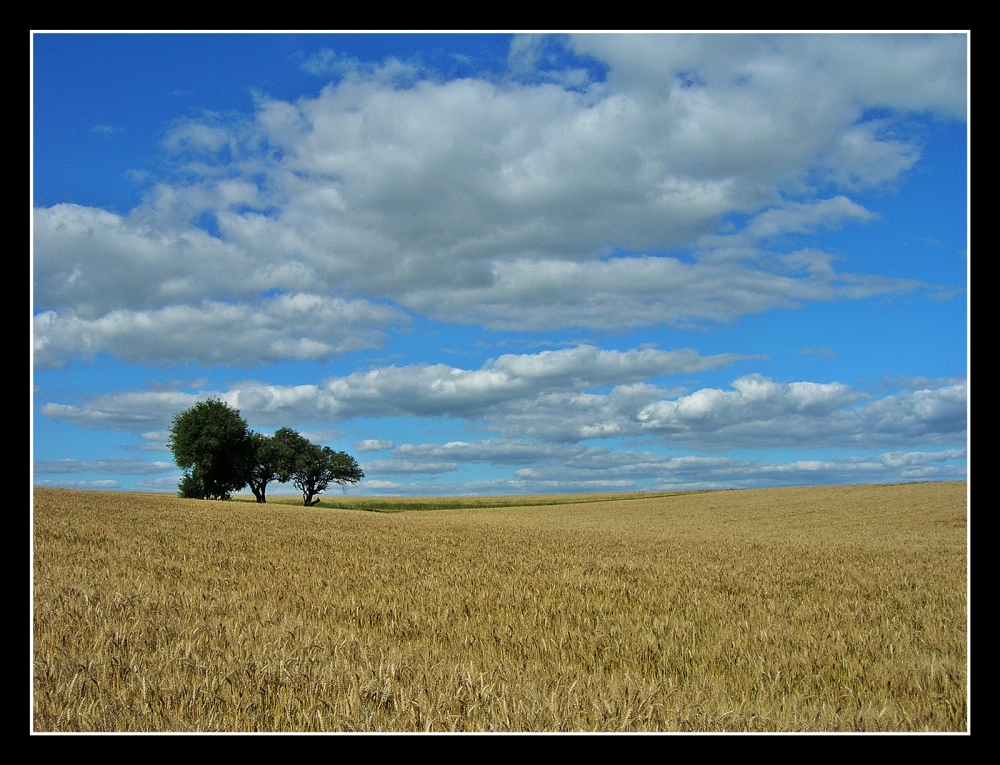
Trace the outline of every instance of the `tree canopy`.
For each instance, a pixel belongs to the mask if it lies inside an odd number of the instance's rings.
[[[360,481],[364,475],[354,458],[344,452],[337,452],[326,446],[321,447],[307,442],[308,446],[297,453],[295,461],[295,469],[292,475],[292,482],[302,493],[304,506],[311,506],[318,503],[320,499],[316,495],[326,490],[331,483],[341,485],[354,484]]]
[[[186,471],[180,485],[181,496],[193,498],[229,499],[233,491],[237,491],[247,484],[247,475],[253,459],[253,443],[247,423],[236,409],[217,399],[198,403],[173,418],[168,443],[177,465]]]
[[[254,432],[251,436],[253,458],[247,476],[247,482],[258,503],[266,503],[266,486],[273,481],[286,482],[290,474],[288,468],[290,461],[290,456],[274,438]]]
[[[266,487],[270,482],[291,483],[301,491],[304,505],[311,506],[319,502],[317,495],[326,490],[331,483],[343,486],[358,483],[365,474],[350,454],[314,444],[291,428],[283,427],[270,436],[251,431],[239,411],[215,398],[198,404],[174,417],[168,442],[178,466],[185,470],[179,485],[181,497],[229,499],[234,491],[249,486],[259,504],[266,502]]]

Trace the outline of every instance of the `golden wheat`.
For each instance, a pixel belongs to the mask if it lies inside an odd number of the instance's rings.
[[[509,731],[631,731],[966,730],[966,486],[964,482],[721,492],[623,499],[593,496],[552,506],[474,508],[393,514],[138,495],[36,489],[34,502],[34,726],[38,731]]]

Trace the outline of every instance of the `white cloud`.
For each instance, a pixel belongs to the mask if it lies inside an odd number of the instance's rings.
[[[885,121],[880,120],[855,126],[840,137],[836,146],[826,159],[826,177],[842,188],[855,189],[876,186],[897,178],[916,163],[920,156],[917,148],[912,142],[892,139],[879,134],[885,127]]]
[[[394,443],[390,440],[372,439],[366,439],[356,443],[356,446],[359,452],[365,453],[390,449],[394,447]]]
[[[232,134],[226,129],[194,121],[186,120],[172,127],[165,140],[165,146],[172,151],[177,152],[183,151],[213,154],[232,144]]]
[[[816,485],[832,483],[870,483],[903,480],[959,480],[965,477],[965,465],[939,464],[966,458],[963,450],[951,450],[943,453],[914,452],[906,454],[916,464],[933,467],[922,471],[898,470],[899,466],[885,461],[885,455],[873,457],[852,457],[821,460],[802,460],[790,463],[776,463],[763,460],[742,460],[714,457],[669,457],[631,452],[616,452],[616,460],[604,460],[599,453],[585,467],[568,462],[564,465],[545,465],[518,471],[515,477],[542,482],[561,482],[567,484],[592,480],[597,473],[609,480],[630,481],[635,488],[654,487],[661,489],[734,488],[792,485]]]
[[[749,375],[732,382],[733,393],[715,389],[703,389],[671,401],[659,401],[643,409],[636,415],[641,427],[659,431],[716,430],[747,422],[768,423],[788,416],[811,415],[828,417],[835,412],[856,402],[862,395],[841,383],[820,384],[808,382],[785,384],[775,383],[759,375]]]
[[[569,444],[557,444],[498,438],[468,442],[405,444],[394,448],[392,458],[362,464],[367,476],[360,487],[361,493],[416,494],[532,493],[586,491],[692,489],[887,482],[915,480],[963,480],[966,476],[967,450],[919,451],[898,451],[879,454],[781,462],[686,455],[681,456]],[[135,475],[176,470],[171,463],[155,463],[156,469],[118,469],[114,463],[135,461],[108,459],[86,463],[66,459],[36,464],[36,473],[88,471]],[[394,475],[413,476],[446,474],[476,463],[511,472],[509,478],[429,483],[425,480],[387,481],[379,476]],[[86,488],[120,488],[117,481],[62,481],[38,480],[35,485]],[[134,489],[142,491],[177,491],[177,475],[141,481]],[[269,494],[296,494],[290,487],[276,484]]]
[[[708,34],[605,35],[585,34],[572,36],[572,46],[578,51],[610,64],[609,79],[617,89],[647,88],[661,92],[669,88],[672,95],[683,89],[704,90],[732,98],[734,93],[745,93],[748,99],[766,104],[788,119],[811,119],[811,114],[796,114],[794,109],[808,94],[821,118],[853,104],[860,109],[880,106],[907,111],[930,111],[958,118],[965,118],[967,40],[964,34],[856,34],[754,35]]]
[[[406,484],[398,482],[379,480],[366,480],[363,485],[366,490],[379,491],[387,493],[391,495],[405,493],[408,491],[413,491],[414,484]]]
[[[672,490],[886,482],[914,480],[963,480],[966,476],[965,449],[952,449],[939,452],[896,452],[866,457],[841,457],[797,461],[789,463],[701,456],[680,456],[572,445],[539,444],[505,439],[493,439],[468,443],[405,445],[395,451],[415,467],[425,461],[429,466],[446,455],[460,463],[487,463],[499,468],[517,467],[511,478],[442,483],[366,481],[361,486],[363,493],[416,494],[510,494],[631,490]]]
[[[114,475],[145,475],[177,470],[175,464],[171,462],[158,461],[149,463],[135,458],[115,458],[84,461],[71,459],[51,460],[43,460],[34,462],[34,473],[51,474],[91,472]]]
[[[374,80],[386,85],[404,87],[413,84],[421,74],[429,74],[417,63],[392,57],[381,63],[364,62],[329,49],[321,49],[303,62],[302,67],[305,71],[318,76],[332,75],[338,78],[346,78],[357,81]]]
[[[836,197],[809,204],[787,203],[784,207],[766,211],[755,217],[747,227],[747,236],[756,239],[763,239],[786,233],[809,233],[820,227],[839,227],[845,221],[853,220],[863,222],[875,220],[878,216],[843,196]]]
[[[964,119],[966,42],[962,35],[581,36],[570,45],[608,64],[608,81],[568,87],[549,71],[540,83],[517,79],[559,40],[515,40],[511,50],[513,79],[434,79],[413,65],[393,60],[369,66],[323,53],[305,67],[340,77],[316,95],[292,102],[261,98],[253,116],[232,122],[216,116],[175,125],[165,142],[183,164],[185,182],[160,182],[144,205],[125,216],[67,204],[35,211],[35,307],[46,315],[40,357],[48,365],[100,350],[131,360],[255,363],[326,357],[373,344],[403,317],[373,300],[389,301],[449,322],[529,330],[573,326],[612,330],[645,325],[718,321],[809,301],[857,298],[914,288],[916,283],[834,272],[829,257],[813,253],[812,268],[801,268],[761,250],[742,251],[712,238],[729,216],[750,216],[742,246],[776,236],[871,219],[872,215],[844,193],[895,180],[919,157],[915,143],[894,131],[900,114],[916,110]],[[328,302],[315,331],[305,331],[315,315],[283,315],[273,292]],[[203,329],[205,340],[164,335],[172,311]],[[816,200],[816,181],[834,185],[832,198]],[[194,225],[206,215],[214,220],[217,237]],[[660,254],[690,248],[690,260]]]
[[[962,382],[933,389],[908,391],[873,402],[860,411],[865,436],[859,434],[858,439],[865,437],[877,442],[881,441],[888,442],[904,437],[910,441],[922,441],[926,443],[943,443],[942,435],[965,436],[968,419],[968,398],[967,383]]]
[[[453,461],[459,463],[485,463],[504,466],[541,463],[558,463],[586,453],[588,448],[576,445],[555,444],[515,439],[488,439],[471,442],[457,441],[441,444],[403,444],[393,449],[393,455],[412,462],[427,461]]]
[[[530,401],[545,390],[576,390],[614,385],[651,377],[716,369],[746,357],[730,354],[702,357],[692,350],[664,351],[649,348],[622,352],[582,345],[575,348],[522,355],[503,355],[486,363],[480,370],[466,370],[442,364],[378,368],[324,381],[320,386],[307,385],[293,386],[260,385],[239,390],[236,394],[239,407],[258,416],[303,418],[326,417],[337,419],[407,415],[425,416],[448,415],[471,418],[482,416],[497,408],[520,401]]]
[[[477,370],[466,370],[441,364],[381,367],[326,380],[321,384],[277,385],[246,381],[223,393],[202,392],[195,394],[172,390],[128,391],[94,396],[77,405],[47,403],[40,409],[46,417],[87,427],[134,430],[165,427],[173,414],[215,395],[258,424],[319,421],[357,417],[378,417],[402,414],[425,416],[443,414],[476,418],[491,407],[531,399],[546,390],[600,388],[648,378],[717,369],[748,357],[735,354],[720,354],[704,357],[692,350],[665,351],[654,348],[617,351],[582,345],[573,348],[522,355],[506,354],[489,361]],[[374,440],[361,442],[365,449],[384,448],[388,442]]]
[[[45,416],[55,421],[72,423],[88,429],[129,430],[139,431],[168,426],[173,415],[191,407],[197,402],[211,398],[212,394],[195,395],[173,391],[123,391],[87,397],[82,403],[73,405],[50,402],[43,405],[40,410]],[[229,398],[226,402],[232,405],[232,396],[217,396],[224,399]]]
[[[405,474],[433,474],[450,472],[458,469],[458,463],[452,462],[441,462],[437,463],[425,462],[414,462],[402,460],[378,460],[364,463],[361,466],[366,475]]]
[[[120,485],[117,481],[110,479],[93,481],[57,481],[47,480],[35,481],[34,485],[38,487],[53,488],[63,488],[89,490],[110,490],[119,489]]]
[[[489,361],[476,371],[439,364],[376,368],[326,380],[320,384],[278,385],[247,381],[225,392],[136,391],[96,395],[76,404],[46,403],[40,411],[49,418],[93,428],[140,430],[165,427],[172,415],[215,394],[239,409],[253,426],[401,416],[463,418],[508,437],[567,443],[584,440],[631,437],[651,438],[663,444],[698,449],[846,446],[881,447],[954,444],[964,439],[967,427],[967,386],[963,379],[919,390],[907,390],[875,400],[843,383],[775,382],[756,373],[737,378],[728,390],[703,388],[687,394],[645,382],[654,378],[723,367],[743,357],[730,354],[702,357],[693,351],[663,351],[651,348],[623,352],[582,346],[568,349],[521,355],[506,354]],[[391,442],[375,439],[359,442],[362,452],[390,448]],[[610,387],[609,393],[589,392]]]
[[[732,392],[715,389],[704,389],[678,399],[657,401],[639,412],[636,418],[641,429],[656,434],[662,442],[720,449],[789,446],[885,446],[897,444],[944,444],[964,440],[967,427],[967,390],[965,382],[936,389],[903,393],[857,404],[865,396],[840,383],[821,384],[806,382],[779,384],[756,374],[734,380]]]
[[[174,493],[178,491],[180,476],[178,476],[150,479],[136,483],[133,490],[135,491],[150,492]]]
[[[965,459],[967,455],[967,449],[954,449],[941,452],[895,452],[882,454],[879,458],[884,465],[895,468],[902,467],[924,466],[933,463],[938,463],[953,459]]]
[[[69,204],[61,204],[50,208],[36,209],[34,215],[34,297],[36,307],[43,310],[70,311],[84,319],[97,319],[115,310],[147,310],[188,302],[199,302],[209,294],[248,298],[257,290],[283,287],[272,278],[255,284],[254,265],[238,247],[213,237],[200,229],[187,226],[181,230],[163,224],[150,214],[128,218],[100,210]]]
[[[414,290],[402,300],[407,306],[445,321],[460,323],[480,323],[491,329],[538,330],[581,326],[611,331],[654,324],[680,326],[707,321],[728,322],[743,315],[762,313],[772,309],[797,307],[806,302],[868,297],[910,291],[922,285],[915,281],[833,273],[831,257],[809,250],[773,261],[771,270],[750,263],[767,255],[755,252],[720,252],[693,263],[670,257],[622,257],[590,263],[524,260],[495,264],[490,282],[481,286],[430,286]]]
[[[194,361],[204,365],[274,363],[283,361],[326,360],[355,350],[381,346],[386,326],[406,319],[399,311],[362,300],[347,300],[302,294],[282,295],[255,303],[225,303],[204,301],[197,306],[180,305],[145,311],[115,310],[95,320],[82,319],[71,312],[62,315],[51,310],[34,316],[35,361],[41,368],[61,366],[77,356],[89,361],[99,352],[113,352],[123,361],[152,364]]]

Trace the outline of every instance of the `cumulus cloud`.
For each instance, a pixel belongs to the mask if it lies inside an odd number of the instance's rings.
[[[46,403],[40,411],[49,418],[86,427],[142,431],[166,426],[173,414],[215,394],[241,411],[253,426],[401,416],[463,418],[508,437],[559,443],[626,437],[651,438],[663,444],[699,449],[847,446],[881,447],[953,444],[964,439],[967,427],[967,385],[964,378],[917,390],[907,390],[875,400],[841,382],[776,382],[756,373],[733,380],[731,390],[704,388],[688,393],[646,382],[660,377],[720,368],[744,357],[728,354],[704,357],[691,350],[665,351],[653,348],[613,351],[582,345],[574,348],[530,354],[498,356],[474,371],[441,364],[380,367],[326,380],[319,384],[279,385],[249,381],[224,392],[130,391],[93,396],[76,404]],[[357,443],[362,452],[394,448],[392,442],[373,439]],[[442,458],[436,462],[459,462],[463,460]]]
[[[611,331],[654,324],[685,327],[707,321],[727,322],[744,315],[761,313],[777,308],[797,308],[805,302],[863,298],[915,290],[921,284],[912,280],[834,273],[831,256],[811,250],[771,259],[771,270],[749,262],[768,257],[759,251],[720,251],[691,264],[675,257],[620,257],[590,263],[521,260],[495,264],[488,284],[477,286],[436,285],[415,289],[402,299],[408,307],[454,323],[479,323],[496,330],[537,330],[582,326]]]
[[[489,361],[476,371],[441,364],[382,367],[325,380],[322,384],[274,385],[248,380],[223,393],[184,393],[176,390],[136,391],[95,395],[76,405],[51,403],[42,406],[41,412],[49,418],[86,427],[133,431],[165,426],[174,414],[214,395],[240,410],[257,425],[348,419],[352,417],[426,416],[445,415],[474,418],[501,411],[520,402],[531,401],[547,391],[572,390],[616,386],[646,378],[717,369],[750,357],[726,353],[702,357],[694,350],[665,351],[654,348],[612,351],[582,344],[574,348],[523,355],[505,354]],[[365,450],[381,447],[385,442],[361,442]]]
[[[171,462],[158,461],[148,462],[134,458],[119,458],[115,459],[103,459],[84,461],[71,459],[51,460],[43,460],[34,462],[34,473],[51,474],[93,472],[101,474],[120,475],[146,475],[169,471],[176,471],[176,466]]]
[[[657,401],[639,412],[636,418],[641,430],[656,433],[664,443],[682,443],[720,449],[780,446],[888,446],[898,444],[944,444],[964,440],[967,427],[967,389],[964,383],[928,390],[907,392],[873,401],[862,401],[863,395],[840,383],[821,384],[808,382],[780,384],[757,375],[749,375],[732,382],[733,391],[704,389],[678,399]]]
[[[947,438],[964,437],[968,421],[968,397],[967,384],[963,382],[932,389],[908,391],[872,402],[858,413],[863,424],[864,433],[854,437],[859,441],[864,438],[883,443],[903,438],[909,441],[921,441],[925,443],[944,443]]]
[[[452,458],[460,464],[487,464],[500,468],[518,467],[510,478],[439,483],[418,480],[406,483],[377,480],[363,483],[364,492],[395,494],[415,493],[490,494],[630,490],[674,490],[716,488],[741,488],[838,483],[867,483],[918,480],[960,480],[965,478],[967,450],[893,452],[864,457],[857,456],[783,462],[683,455],[679,456],[567,444],[542,444],[506,439],[492,439],[480,441],[439,444],[400,445],[393,453],[417,475],[421,464],[434,465],[442,458]]]
[[[717,430],[748,422],[767,423],[793,416],[828,417],[835,412],[855,403],[862,395],[841,383],[822,384],[807,382],[780,384],[755,374],[739,378],[731,384],[734,391],[728,392],[717,389],[703,389],[671,401],[658,401],[638,412],[637,419],[643,428],[660,431],[688,432],[692,430]]]
[[[274,363],[283,361],[326,360],[351,351],[381,346],[385,327],[404,318],[399,311],[362,300],[347,300],[303,294],[282,295],[255,303],[235,304],[205,301],[196,306],[180,305],[145,311],[116,310],[90,321],[72,313],[42,312],[34,317],[35,363],[42,368],[61,366],[76,357],[90,360],[99,352],[111,352],[124,361],[151,364],[194,361],[204,365]]]
[[[569,444],[592,439],[651,438],[664,445],[716,451],[738,448],[818,447],[822,446],[867,447],[956,443],[965,439],[967,424],[967,394],[964,382],[920,391],[908,391],[874,400],[844,384],[804,382],[778,383],[756,374],[735,379],[730,390],[704,388],[682,396],[644,382],[617,384],[607,393],[587,393],[586,385],[536,388],[521,380],[457,377],[450,386],[437,375],[399,374],[380,381],[380,375],[361,379],[342,378],[317,395],[330,413],[339,410],[341,416],[450,415],[471,419],[510,438],[530,438],[545,442]]]
[[[888,447],[899,445],[951,444],[965,440],[967,424],[967,394],[965,382],[920,391],[906,392],[874,400],[844,384],[804,382],[778,383],[756,374],[737,378],[729,391],[707,387],[681,396],[645,383],[617,386],[605,394],[570,391],[544,392],[533,398],[514,401],[486,420],[489,426],[510,437],[529,437],[568,443],[593,439],[649,437],[664,445],[716,451],[738,448],[757,448],[841,446]]]
[[[741,92],[749,99],[773,104],[772,108],[789,119],[813,119],[812,114],[787,114],[808,95],[826,117],[849,104],[856,109],[879,106],[908,111],[928,111],[964,119],[966,108],[966,36],[961,34],[738,35],[724,34],[602,35],[582,34],[571,37],[572,48],[609,64],[609,79],[618,89],[645,88],[656,91],[694,89],[729,98]]]
[[[194,227],[176,228],[159,223],[149,212],[142,221],[138,216],[131,219],[113,213],[72,204],[61,204],[36,210],[34,216],[34,298],[36,307],[46,310],[71,311],[82,319],[95,320],[115,310],[148,310],[184,303],[197,303],[207,296],[248,297],[254,294],[255,268],[248,256],[237,247]],[[280,288],[273,278],[257,284],[257,289]]]
[[[196,403],[211,398],[212,394],[195,395],[174,391],[121,391],[108,394],[102,394],[89,397],[79,404],[63,404],[52,402],[44,404],[39,411],[47,417],[57,422],[69,422],[88,429],[95,429],[144,431],[150,428],[160,428],[168,426],[173,415],[191,407]],[[231,405],[233,396],[218,396]]]
[[[260,424],[267,424],[400,415],[477,417],[494,407],[531,398],[547,390],[599,388],[655,377],[717,369],[748,357],[735,354],[720,354],[704,357],[689,349],[666,351],[650,347],[625,351],[605,350],[585,344],[573,348],[522,355],[506,354],[490,360],[476,371],[441,364],[380,367],[326,380],[321,384],[275,385],[248,380],[223,393],[186,393],[175,390],[134,391],[96,395],[77,405],[46,403],[40,410],[50,418],[89,427],[131,430],[163,427],[174,414],[214,394]],[[364,451],[385,448],[386,442],[374,440],[361,442]]]
[[[281,386],[263,385],[239,390],[236,395],[240,407],[261,416],[331,417],[336,419],[406,415],[427,416],[446,415],[475,418],[519,401],[530,401],[546,390],[598,388],[651,377],[716,369],[746,357],[730,354],[702,357],[692,350],[664,351],[651,348],[621,352],[582,345],[575,348],[522,355],[507,354],[489,361],[477,370],[466,370],[442,364],[381,367],[327,380],[320,385]]]
[[[404,319],[384,301],[451,322],[531,330],[574,326],[613,330],[644,325],[718,321],[809,301],[859,298],[916,288],[916,283],[836,272],[822,252],[784,260],[758,246],[782,233],[803,233],[873,218],[846,194],[897,179],[919,158],[919,147],[897,129],[900,115],[922,111],[962,119],[965,114],[965,37],[960,35],[589,36],[513,41],[510,77],[442,79],[398,60],[368,65],[323,52],[305,63],[307,70],[338,76],[317,95],[290,101],[261,97],[254,114],[234,122],[214,117],[177,123],[164,144],[184,169],[184,181],[162,181],[142,206],[125,216],[74,205],[60,205],[35,212],[34,259],[41,364],[56,364],[101,350],[128,360],[260,363],[331,356],[380,343],[381,333]],[[590,82],[575,75],[528,77],[550,50],[564,44],[607,65],[607,82]],[[728,244],[712,239],[733,216],[750,221]],[[277,291],[288,301],[321,301],[287,315]],[[187,336],[163,328],[182,320],[200,328]]]
[[[940,463],[955,459],[966,459],[968,450],[962,449],[954,449],[940,452],[893,452],[880,455],[879,460],[888,467],[897,468],[910,468],[927,466],[932,463]]]

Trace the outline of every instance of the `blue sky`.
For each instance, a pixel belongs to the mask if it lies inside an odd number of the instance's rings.
[[[164,444],[172,415],[212,396],[231,403],[261,433],[287,426],[357,458],[367,477],[352,494],[494,494],[691,489],[963,479],[967,469],[967,37],[963,35],[591,35],[41,34],[33,35],[33,449],[35,485],[174,492],[180,474]]]

